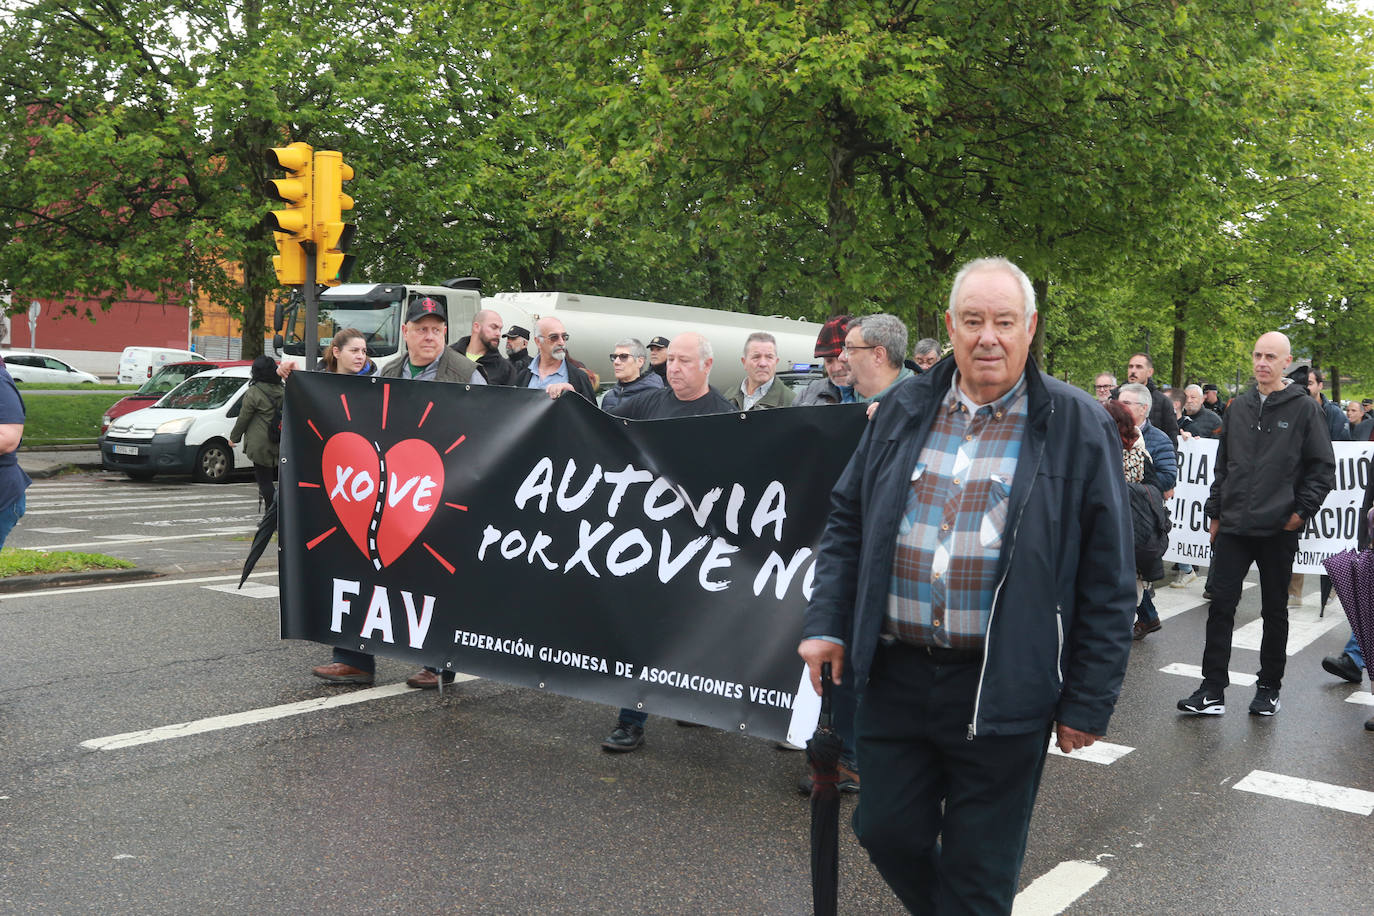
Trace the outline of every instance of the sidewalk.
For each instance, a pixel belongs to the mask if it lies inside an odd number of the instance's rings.
[[[84,471],[101,469],[101,454],[97,446],[69,448],[48,448],[33,450],[21,447],[18,456],[18,464],[33,479],[45,479],[76,470]]]

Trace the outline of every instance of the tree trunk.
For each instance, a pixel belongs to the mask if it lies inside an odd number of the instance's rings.
[[[1175,300],[1174,309],[1173,343],[1172,362],[1170,377],[1172,386],[1178,387],[1184,384],[1184,373],[1187,331],[1183,325],[1186,312],[1186,300],[1181,297]]]

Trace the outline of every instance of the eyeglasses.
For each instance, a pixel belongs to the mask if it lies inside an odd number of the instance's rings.
[[[880,345],[860,346],[845,344],[842,349],[847,353],[851,353],[858,350],[876,349]]]
[[[555,334],[540,335],[541,339],[546,339],[553,342],[567,342],[570,338],[569,333]]]
[[[626,353],[611,353],[608,358],[614,362],[629,360],[636,358],[634,355]]]
[[[1095,390],[1110,390],[1113,386],[1110,384],[1095,384]]]

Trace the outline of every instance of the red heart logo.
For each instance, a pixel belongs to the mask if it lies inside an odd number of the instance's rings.
[[[365,556],[371,558],[368,543],[369,526],[379,509],[381,499],[378,449],[371,441],[353,431],[334,434],[326,443],[322,459],[323,479],[329,490],[329,500],[344,529]]]
[[[406,551],[426,526],[442,500],[444,481],[444,469],[441,457],[432,445],[422,439],[407,439],[389,448],[384,458],[385,496],[376,537],[376,552],[382,566],[388,566]]]

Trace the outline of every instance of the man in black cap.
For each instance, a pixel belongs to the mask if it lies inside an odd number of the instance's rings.
[[[667,352],[670,342],[665,336],[654,336],[647,344],[649,355],[650,369],[666,382],[667,378],[666,373],[668,356]]]
[[[1209,383],[1202,386],[1203,394],[1203,406],[1215,413],[1219,417],[1224,417],[1226,406],[1220,399],[1218,386],[1214,384]]]
[[[424,381],[441,381],[485,385],[486,380],[475,362],[447,347],[447,319],[446,306],[442,300],[427,296],[416,296],[410,303],[402,330],[402,337],[406,347],[406,353],[384,366],[379,375],[383,377],[409,378]]]
[[[529,365],[532,358],[528,350],[531,333],[528,329],[518,325],[513,325],[504,335],[506,342],[506,355],[508,360],[514,368],[516,377]]]

